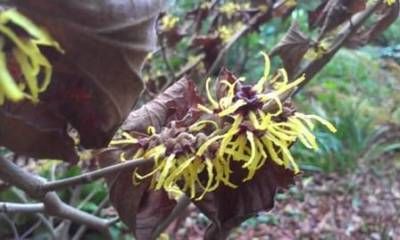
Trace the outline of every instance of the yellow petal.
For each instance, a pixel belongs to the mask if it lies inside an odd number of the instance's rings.
[[[257,93],[262,93],[264,89],[266,83],[269,77],[270,69],[270,59],[268,55],[266,53],[262,52],[260,53],[263,55],[265,63],[264,68],[264,74],[263,76],[253,88]]]
[[[214,125],[212,126],[216,129],[218,129],[218,126],[216,122],[211,120],[202,120],[200,121],[199,121],[195,123],[189,127],[189,131],[194,132],[200,131],[208,125]]]
[[[218,114],[218,116],[222,117],[225,116],[229,115],[233,113],[239,109],[241,107],[247,104],[246,103],[244,100],[239,100],[237,101],[233,104]]]
[[[156,183],[155,189],[158,190],[165,184],[165,180],[170,173],[174,170],[175,160],[174,162],[175,154],[170,154],[165,160],[165,164],[161,171],[160,175],[157,180],[157,185]]]
[[[297,164],[294,160],[290,152],[287,148],[283,148],[285,149],[281,149],[283,150],[283,154],[288,157],[289,161],[290,161],[291,165],[293,168],[294,173],[297,174],[300,172],[299,168]]]
[[[274,162],[275,162],[279,165],[283,165],[283,161],[282,160],[278,155],[276,152],[274,145],[273,147],[273,142],[266,137],[264,136],[265,137],[261,138],[262,141],[267,148],[269,154]]]
[[[331,132],[335,133],[337,130],[330,122],[318,116],[314,115],[304,115],[303,113],[303,117],[314,119],[318,121],[328,128]],[[296,114],[298,114],[297,112]]]
[[[248,131],[246,132],[247,140],[250,144],[250,146],[251,152],[250,157],[247,162],[243,165],[243,168],[247,168],[248,166],[252,164],[256,157],[256,147],[254,138],[254,134],[252,132]]]
[[[218,103],[213,97],[211,93],[210,86],[211,78],[208,78],[206,81],[206,90],[208,99],[214,109],[218,109],[219,107]]]
[[[213,110],[212,110],[201,104],[198,104],[197,107],[198,109],[209,114],[213,114]]]
[[[36,77],[37,73],[38,74],[32,67],[27,56],[21,51],[18,48],[14,48],[12,52],[16,60],[17,61],[24,76],[29,89],[33,99],[38,102],[39,89]]]
[[[196,154],[196,155],[200,157],[201,156],[203,156],[205,151],[207,150],[209,146],[220,139],[221,139],[225,136],[216,136],[208,140],[204,143],[201,145]]]
[[[200,200],[204,197],[207,192],[210,192],[214,178],[213,168],[213,164],[211,163],[210,159],[206,159],[205,162],[207,169],[208,179],[207,184],[204,190],[203,191],[202,195],[201,195],[195,200]]]

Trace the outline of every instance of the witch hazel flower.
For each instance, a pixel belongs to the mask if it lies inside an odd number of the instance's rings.
[[[151,188],[155,190],[163,189],[175,196],[185,193],[195,200],[201,200],[206,194],[214,191],[223,185],[235,189],[242,183],[252,180],[257,172],[269,164],[273,164],[292,171],[295,175],[301,171],[290,151],[290,147],[298,140],[308,148],[314,150],[318,149],[316,138],[312,132],[316,122],[326,126],[330,131],[335,132],[335,127],[326,120],[318,116],[304,114],[296,111],[288,98],[298,85],[305,80],[304,76],[289,82],[285,69],[279,69],[275,75],[270,75],[270,61],[268,56],[263,53],[265,64],[264,75],[253,85],[249,84],[242,78],[238,78],[228,71],[224,69],[215,83],[215,92],[211,87],[212,79],[207,79],[206,84],[207,101],[200,103],[193,110],[199,114],[187,114],[186,118],[192,117],[191,121],[172,121],[157,133],[151,126],[146,134],[124,134],[122,139],[114,141],[113,144],[126,144],[134,146],[133,158],[153,159],[154,163],[152,169],[144,173],[136,170],[134,174],[134,183],[146,179],[151,179]]]

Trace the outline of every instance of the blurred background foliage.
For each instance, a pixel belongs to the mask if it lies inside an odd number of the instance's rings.
[[[400,138],[380,140],[386,133],[400,125],[400,21],[398,21],[371,45],[358,49],[342,49],[334,58],[295,99],[298,109],[302,112],[319,115],[331,121],[339,131],[335,134],[318,128],[314,131],[318,138],[320,148],[317,152],[313,152],[299,145],[295,145],[293,151],[307,177],[321,173],[330,173],[343,175],[384,156],[393,160],[400,169]],[[246,35],[232,47],[224,60],[224,65],[235,73],[255,81],[259,79],[263,71],[262,57],[258,52],[263,51],[269,52],[287,31],[292,21],[297,21],[303,31],[308,32],[306,10],[310,1],[301,1],[303,8],[296,10],[286,20],[276,19],[262,26],[259,31]],[[80,186],[78,191],[75,189],[65,190],[61,195],[64,200],[90,213],[94,213],[99,205],[108,196],[103,180],[90,184]],[[79,174],[79,167],[70,167],[63,163],[48,160],[35,163],[34,170],[49,179],[58,179]],[[169,60],[173,71],[178,71],[179,67],[196,57],[194,52],[187,51],[189,42],[181,41],[175,48]],[[201,1],[195,0],[175,0],[170,2],[169,14],[180,18]],[[279,225],[279,217],[269,214],[245,222],[242,227],[263,223],[272,226]],[[36,217],[19,213],[15,218],[19,228],[28,231],[36,221]],[[11,187],[9,191],[1,191],[0,197],[3,201],[18,202],[24,200],[17,189]],[[167,68],[161,55],[157,53],[152,56],[152,74],[166,72]],[[115,239],[131,239],[122,223],[117,223],[112,228]],[[4,220],[5,216],[0,216],[0,236],[12,236],[12,230]],[[48,239],[49,233],[44,228],[35,231],[34,239]],[[82,239],[99,239],[97,235],[88,231]],[[272,62],[275,69],[282,64],[276,56]],[[303,195],[294,189],[291,194],[301,199]],[[206,219],[200,216],[197,223],[205,226]],[[105,208],[100,215],[108,216],[110,210]],[[385,163],[386,159],[379,161],[377,168]],[[80,227],[74,224],[71,231]],[[0,154],[8,154],[4,149]],[[286,194],[280,197],[285,199]]]
[[[315,130],[321,147],[317,153],[310,151],[299,144],[294,147],[294,151],[305,171],[344,172],[353,170],[358,165],[358,161],[367,151],[370,156],[383,152],[381,144],[375,149],[369,149],[379,134],[389,125],[395,125],[400,123],[400,64],[400,35],[398,31],[400,27],[400,21],[397,21],[382,35],[370,45],[357,49],[342,49],[334,58],[307,86],[296,98],[297,107],[300,111],[319,115],[331,120],[337,127],[338,131],[335,135],[319,129]],[[242,76],[251,81],[257,81],[262,74],[263,70],[261,51],[269,52],[285,34],[293,21],[298,22],[301,29],[312,36],[316,33],[309,31],[307,21],[307,10],[316,8],[320,1],[299,1],[300,7],[291,13],[287,19],[274,19],[260,27],[259,31],[248,34],[241,38],[229,51],[223,65],[238,75]],[[173,69],[178,70],[185,62],[195,58],[195,53],[186,51],[185,41],[177,45],[169,60]],[[174,7],[168,13],[181,19],[188,10],[200,3],[194,0],[177,0],[169,2],[174,3]],[[153,56],[152,67],[161,73],[167,71],[162,56],[158,55]],[[271,62],[276,69],[282,66],[280,59],[276,56]],[[387,149],[392,149],[400,143],[400,138],[393,142],[387,143]]]

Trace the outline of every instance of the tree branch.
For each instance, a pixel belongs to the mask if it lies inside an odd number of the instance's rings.
[[[39,213],[35,213],[35,215],[42,223],[48,230],[51,236],[51,239],[55,240],[56,238],[56,234],[53,227],[52,222],[46,218],[43,214]],[[25,193],[21,191],[21,190],[14,187],[12,187],[11,191],[15,194],[20,201],[26,204],[28,203],[28,199],[26,198]]]
[[[21,203],[23,204],[16,203],[0,202],[0,213],[40,213],[44,212],[45,208],[43,203],[35,203],[31,204],[27,203]]]
[[[113,174],[122,170],[132,169],[147,163],[152,160],[144,159],[136,159],[134,160],[127,161],[117,164],[113,165],[100,169],[69,178],[41,184],[38,191],[43,192],[47,192],[62,189],[60,188],[70,187],[91,182],[108,175]]]
[[[324,66],[328,63],[352,35],[355,32],[361,27],[364,22],[369,19],[369,18],[378,8],[382,4],[382,0],[379,0],[367,9],[353,16],[349,22],[346,26],[342,28],[330,49],[322,58],[313,61],[309,63],[299,70],[294,79],[296,79],[301,76],[305,73],[307,73],[305,81],[301,82],[299,86],[295,92],[294,92],[293,96],[297,94]]]
[[[41,178],[23,170],[13,163],[0,156],[0,178],[12,184],[26,192],[29,196],[42,202],[43,202],[45,213],[59,218],[66,219],[86,225],[104,234],[108,238],[112,238],[108,229],[108,221],[102,219],[76,209],[68,205],[61,200],[56,193],[40,191],[37,190],[46,182]]]

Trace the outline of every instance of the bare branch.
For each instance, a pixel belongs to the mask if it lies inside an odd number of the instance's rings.
[[[42,178],[34,175],[23,170],[13,163],[0,156],[0,178],[16,186],[24,191],[33,198],[43,202],[44,206],[44,213],[63,219],[66,219],[86,225],[103,233],[106,237],[110,238],[110,234],[108,228],[108,221],[104,220],[72,207],[63,202],[56,193],[50,192],[38,191],[45,182]]]
[[[80,175],[69,178],[64,179],[46,183],[43,183],[40,187],[39,192],[47,192],[62,189],[60,188],[70,187],[91,182],[108,175],[113,174],[122,170],[132,169],[147,163],[152,160],[140,159],[136,159],[134,160],[127,161],[117,164],[113,165],[100,169]]]
[[[24,203],[20,204],[18,203],[14,203],[0,202],[0,212],[5,213],[40,213],[44,212],[45,208],[43,203],[36,203],[32,204]]]
[[[56,235],[52,224],[51,220],[47,219],[43,214],[39,213],[35,213],[35,215],[42,223],[47,229],[51,236],[51,239],[56,239]],[[28,203],[28,199],[26,198],[25,193],[21,191],[21,190],[14,187],[12,187],[11,190],[18,198],[18,199],[24,203]]]
[[[86,226],[82,225],[76,232],[72,238],[72,240],[80,240],[84,233],[86,232],[87,228]],[[98,207],[94,213],[92,214],[96,215],[99,215],[101,211],[109,202],[109,200],[107,196],[98,206]],[[109,220],[108,223],[110,225],[111,225]]]
[[[21,237],[21,239],[25,239],[26,238],[39,227],[40,227],[40,226],[42,223],[43,222],[39,219],[36,223],[29,228]]]
[[[157,34],[159,39],[158,43],[159,42],[161,54],[163,61],[167,69],[168,75],[169,75],[168,78],[167,82],[164,87],[165,88],[166,88],[171,84],[176,81],[175,72],[168,58],[165,45],[164,38],[160,32],[159,33],[159,29],[157,29]]]
[[[0,215],[7,223],[8,223],[12,230],[14,235],[14,239],[20,239],[19,236],[19,234],[14,222],[5,214],[3,213],[1,214]]]

